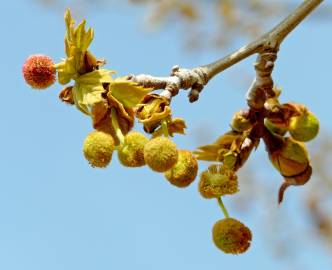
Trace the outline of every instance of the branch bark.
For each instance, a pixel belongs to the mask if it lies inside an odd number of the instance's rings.
[[[272,53],[276,55],[282,42],[286,37],[290,33],[324,0],[305,0],[302,4],[295,9],[292,13],[270,31],[264,34],[256,40],[221,59],[209,64],[191,69],[185,69],[178,66],[173,67],[170,77],[154,77],[150,75],[140,74],[142,75],[131,75],[127,78],[146,87],[151,87],[155,89],[164,89],[164,91],[160,94],[170,99],[178,93],[180,89],[191,89],[188,96],[191,103],[199,99],[199,94],[207,83],[215,76],[240,61],[252,55],[257,53],[261,54]],[[258,93],[251,93],[250,88],[247,96],[248,104],[255,106],[258,104],[250,103],[250,96],[253,96]],[[260,62],[263,58],[259,57],[257,62],[260,67],[262,73],[262,65]],[[269,76],[271,75],[273,67],[268,64],[266,68],[271,70]],[[257,80],[261,82],[261,78],[256,75],[256,87],[257,85]],[[257,64],[256,67],[256,74],[259,75],[257,72]],[[271,64],[275,61],[276,57],[275,57]],[[254,83],[251,88],[253,90]]]
[[[227,56],[210,64],[201,67],[207,75],[209,80],[217,74],[253,54],[262,52],[268,50],[272,49],[278,51],[281,43],[290,32],[294,30],[297,25],[303,21],[305,17],[311,13],[316,7],[325,0],[306,0],[298,7],[287,17],[280,23],[267,33],[263,35],[253,42],[241,48]]]

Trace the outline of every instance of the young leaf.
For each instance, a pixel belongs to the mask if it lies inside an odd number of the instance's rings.
[[[126,80],[124,78],[120,78],[115,80],[110,84],[109,91],[110,89],[110,94],[126,107],[131,108],[135,107],[142,99],[143,97],[152,91],[152,89],[150,88],[145,88],[137,84],[137,83]]]
[[[171,137],[175,134],[173,133],[184,134],[185,134],[185,130],[186,126],[184,119],[180,118],[174,118],[167,124],[168,133]],[[159,128],[155,130],[152,136],[153,138],[156,137],[161,136],[163,132],[162,129],[162,127],[159,127]]]
[[[105,101],[105,98],[102,97],[102,93],[106,91],[103,86],[104,83],[111,83],[112,81],[110,74],[113,71],[105,70],[97,70],[87,73],[77,78],[73,90],[73,97],[75,104],[79,110],[88,115],[91,115],[90,111],[94,104]]]

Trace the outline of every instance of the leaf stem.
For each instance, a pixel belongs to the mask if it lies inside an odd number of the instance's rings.
[[[115,108],[111,108],[111,118],[112,124],[114,128],[116,135],[120,142],[120,144],[124,144],[124,137],[122,132],[119,126],[118,120]]]
[[[164,118],[161,122],[162,131],[164,135],[166,138],[169,137],[168,126],[166,118],[165,120]]]
[[[219,198],[218,196],[217,200],[220,207],[225,217],[228,218],[230,217],[228,212],[220,196]]]

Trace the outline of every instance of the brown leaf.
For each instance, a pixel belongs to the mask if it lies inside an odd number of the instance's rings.
[[[173,118],[175,119],[171,119],[169,123],[167,123],[168,133],[172,138],[175,133],[181,134],[185,134],[185,130],[186,126],[185,121],[181,118]],[[159,127],[159,128],[155,130],[152,136],[154,138],[162,135],[163,131],[161,127]]]
[[[69,87],[65,87],[60,93],[59,96],[60,100],[68,104],[73,105],[74,103],[73,95],[72,92],[73,86],[67,86]]]
[[[137,105],[136,110],[136,115],[139,120],[144,126],[144,130],[149,133],[153,133],[157,127],[161,125],[161,121],[164,120],[170,121],[171,117],[171,109],[169,106],[169,102],[167,98],[154,94],[148,94],[143,98],[142,103]]]
[[[96,103],[92,106],[91,113],[92,120],[93,122],[93,126],[95,127],[99,125],[101,121],[105,118],[109,111],[108,112],[109,107],[106,101],[107,100],[100,102]]]

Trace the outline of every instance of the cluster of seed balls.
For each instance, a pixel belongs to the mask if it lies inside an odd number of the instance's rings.
[[[215,245],[225,253],[236,254],[244,253],[250,246],[252,239],[252,235],[249,228],[239,221],[233,218],[229,217],[227,213],[225,218],[218,221],[214,224],[212,231],[212,238]],[[221,201],[222,196],[235,194],[238,190],[238,179],[236,174],[232,171],[227,169],[221,164],[215,164],[208,167],[208,169],[202,172],[198,187],[199,191],[203,198],[208,199],[216,199]]]
[[[150,140],[141,133],[134,131],[128,133],[124,138],[123,144],[115,147],[112,135],[99,131],[92,131],[86,138],[83,144],[83,152],[85,157],[92,166],[102,168],[106,167],[111,162],[113,151],[117,150],[119,160],[122,165],[128,167],[139,167],[147,165],[155,172],[163,173],[168,181],[172,184],[178,187],[187,187],[195,180],[198,170],[198,164],[196,159],[190,151],[186,150],[178,150],[176,145],[173,141],[166,137],[157,137]]]
[[[166,137],[159,137],[148,140],[142,133],[136,132],[130,132],[125,136],[124,143],[115,148],[113,138],[110,134],[99,131],[92,131],[86,138],[83,144],[83,152],[85,157],[92,166],[102,168],[107,166],[110,162],[112,158],[113,151],[117,148],[118,158],[122,165],[129,167],[139,167],[147,165],[154,171],[164,173],[166,179],[172,184],[178,187],[183,188],[188,186],[195,180],[198,170],[197,160],[189,150],[178,150],[175,143]],[[237,254],[245,252],[249,248],[252,237],[251,231],[243,224],[239,221],[232,218],[225,218],[214,224],[212,232],[213,241],[217,247],[226,253]],[[208,198],[215,198],[221,195],[235,193],[237,190],[237,178],[227,175],[215,170],[213,164],[208,171],[202,173],[199,186],[199,190],[203,197]]]
[[[141,133],[133,131],[128,133],[124,138],[124,142],[117,147],[111,134],[96,130],[88,134],[83,144],[83,152],[85,157],[92,167],[105,168],[111,161],[114,150],[117,150],[119,162],[126,167],[139,167],[147,165],[155,172],[164,173],[166,179],[172,184],[178,187],[183,188],[189,186],[196,178],[198,171],[198,164],[196,159],[192,152],[187,150],[178,150],[176,144],[167,137],[157,137],[150,140]],[[213,236],[213,240],[217,247],[226,253],[238,254],[244,252],[248,249],[252,237],[249,229],[239,221],[232,218],[225,218],[217,222],[214,226],[212,232]],[[23,66],[22,72],[25,80],[32,88],[40,90],[51,86],[56,80],[56,71],[53,60],[47,56],[38,54],[28,57]],[[211,166],[208,170],[202,173],[199,185],[199,190],[202,196],[206,198],[216,198],[222,195],[235,193],[237,190],[237,177],[225,174],[219,170],[215,166]]]

